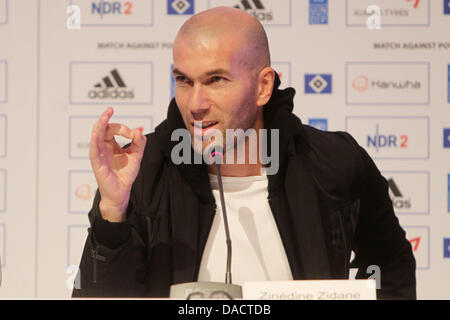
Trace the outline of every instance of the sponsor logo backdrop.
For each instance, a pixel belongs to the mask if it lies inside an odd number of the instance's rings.
[[[89,210],[96,190],[96,182],[90,167],[88,152],[91,127],[100,113],[109,105],[115,108],[113,120],[134,127],[142,126],[147,134],[165,118],[168,104],[174,93],[171,50],[177,30],[192,14],[217,6],[228,6],[247,11],[261,21],[268,33],[274,70],[278,71],[284,87],[293,86],[296,90],[294,111],[305,123],[322,130],[347,130],[371,156],[388,181],[389,191],[397,216],[411,243],[417,260],[418,297],[422,299],[450,299],[450,110],[450,44],[448,33],[450,22],[450,2],[446,0],[347,0],[343,1],[309,0],[50,0],[43,1],[0,0],[0,149],[0,251],[3,278],[0,298],[68,298],[87,234]]]

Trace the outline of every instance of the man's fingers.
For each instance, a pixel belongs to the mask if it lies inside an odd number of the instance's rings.
[[[114,139],[114,135],[117,135],[122,136],[128,139],[132,139],[133,137],[133,131],[125,125],[121,124],[113,123],[111,123],[106,126],[106,133],[105,131],[104,141],[111,141]]]
[[[89,154],[89,159],[90,157],[92,167],[94,171],[98,170],[102,165],[103,161],[101,156],[101,152],[99,149],[98,141],[99,139],[97,132],[93,131],[90,143]]]
[[[129,152],[134,152],[143,153],[146,143],[146,138],[144,134],[143,133],[143,128],[141,127],[136,129],[132,130],[133,135],[130,147],[128,149]]]
[[[112,107],[108,107],[102,114],[99,118],[95,124],[93,128],[93,132],[96,132],[98,136],[98,144],[101,150],[103,147],[104,140],[106,128],[111,117],[112,117],[113,113],[114,112]]]

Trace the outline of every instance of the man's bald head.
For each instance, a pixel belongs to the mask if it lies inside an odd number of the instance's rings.
[[[195,48],[203,45],[210,40],[225,39],[232,36],[233,41],[230,45],[235,51],[240,64],[253,72],[258,72],[262,69],[270,66],[270,55],[267,36],[263,27],[259,21],[251,15],[242,10],[229,7],[218,7],[204,11],[193,16],[184,23],[177,35],[174,46],[181,42]]]
[[[218,130],[223,138],[223,150],[228,150],[236,145],[229,143],[225,137],[227,129],[238,129],[246,131],[251,128],[257,130],[264,128],[263,111],[262,107],[266,105],[271,97],[275,78],[274,70],[270,66],[270,58],[267,37],[263,28],[257,19],[243,11],[237,9],[225,7],[219,7],[202,12],[192,17],[184,23],[176,37],[173,49],[173,72],[175,83],[175,100],[184,122],[192,137],[194,149],[199,151],[206,150],[211,141],[208,133]],[[200,129],[200,135],[193,134]],[[195,122],[201,121],[201,127]],[[236,136],[230,140],[235,141]],[[239,141],[248,141],[244,139]]]

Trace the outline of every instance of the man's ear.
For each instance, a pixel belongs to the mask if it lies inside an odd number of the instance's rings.
[[[269,100],[272,94],[275,78],[275,73],[274,71],[271,67],[267,67],[260,71],[260,72],[258,76],[258,83],[256,103],[257,106],[264,106]]]

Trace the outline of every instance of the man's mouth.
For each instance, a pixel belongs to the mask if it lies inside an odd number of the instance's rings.
[[[195,122],[191,123],[194,127],[195,128],[202,129],[206,129],[214,126],[219,122],[217,121],[193,121]]]

